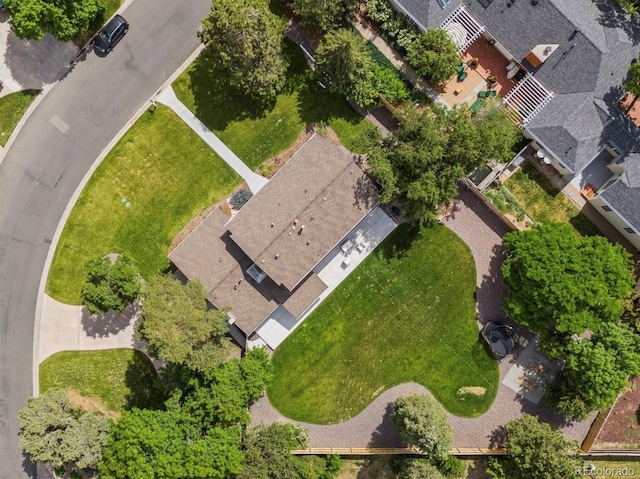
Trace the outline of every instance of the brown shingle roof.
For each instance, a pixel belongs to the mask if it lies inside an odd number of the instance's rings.
[[[300,317],[313,302],[318,298],[321,293],[327,289],[327,285],[314,273],[302,282],[298,287],[284,303],[283,305],[294,317]]]
[[[347,150],[316,134],[312,137],[240,211],[228,226],[232,239],[274,281],[292,290],[310,271],[379,201],[375,186],[355,162],[353,156]]]

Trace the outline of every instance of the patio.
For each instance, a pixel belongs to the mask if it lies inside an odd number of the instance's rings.
[[[638,126],[640,127],[640,98],[633,104],[632,108],[628,112],[627,110],[634,101],[634,95],[630,93],[626,93],[624,97],[622,98],[618,104],[619,108]]]

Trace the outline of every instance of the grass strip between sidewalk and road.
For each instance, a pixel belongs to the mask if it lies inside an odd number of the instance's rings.
[[[175,235],[194,217],[208,207],[229,195],[241,182],[240,177],[221,159],[170,109],[160,105],[154,113],[146,112],[115,146],[95,172],[81,194],[66,223],[54,256],[47,284],[47,292],[56,300],[70,304],[80,304],[80,293],[85,277],[82,266],[93,256],[129,252],[136,261],[144,278],[168,267],[168,248]]]
[[[5,146],[7,143],[11,134],[28,108],[38,95],[40,94],[41,90],[23,90],[5,96],[0,98],[0,146]]]
[[[157,390],[157,374],[149,358],[139,351],[131,349],[113,349],[98,351],[67,351],[58,353],[46,359],[40,366],[40,394],[52,388],[62,389],[68,391],[72,399],[86,408],[100,410],[112,417],[117,417],[120,413],[133,407],[144,408],[153,408],[162,406]]]
[[[308,123],[326,124],[334,130],[345,148],[357,153],[364,153],[367,148],[362,145],[367,131],[377,128],[358,113],[339,95],[322,88],[315,79],[315,74],[308,66],[299,47],[287,39],[285,52],[291,60],[284,92],[278,95],[275,105],[261,108],[253,99],[240,93],[228,84],[228,77],[220,68],[206,48],[199,56],[176,80],[172,86],[178,98],[241,159],[253,170],[259,167],[263,162],[290,147]]]
[[[460,416],[473,417],[480,415],[490,407],[497,392],[499,377],[497,363],[489,354],[479,334],[475,316],[476,274],[474,260],[466,244],[446,227],[439,225],[429,228],[405,224],[400,226],[278,347],[273,356],[275,378],[268,390],[269,400],[283,415],[296,420],[321,424],[339,423],[355,416],[386,389],[405,382],[416,382],[427,387],[449,412]]]

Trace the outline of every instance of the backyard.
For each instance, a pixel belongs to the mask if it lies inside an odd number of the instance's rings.
[[[545,223],[554,221],[564,223],[570,223],[579,235],[586,236],[592,236],[601,234],[596,227],[568,198],[552,184],[548,178],[529,162],[525,162],[519,170],[506,181],[505,185],[534,221]]]
[[[357,153],[364,153],[367,148],[362,145],[363,134],[368,130],[375,130],[374,126],[360,115],[338,94],[330,93],[319,86],[307,64],[299,47],[287,39],[286,52],[291,60],[285,91],[278,96],[275,106],[261,107],[247,96],[238,93],[227,83],[227,77],[211,58],[208,50],[204,50],[188,69],[180,75],[172,85],[178,98],[239,157],[252,169],[256,169],[266,160],[292,146],[307,124],[314,123],[329,126],[334,130],[346,148]]]
[[[341,422],[356,415],[381,393],[392,386],[411,381],[425,385],[452,414],[470,417],[478,416],[487,410],[493,401],[498,387],[498,364],[489,355],[479,336],[475,315],[476,276],[473,258],[468,248],[452,231],[441,225],[428,228],[405,224],[397,228],[318,308],[274,353],[275,378],[268,391],[269,400],[285,416],[301,421],[325,424]]]
[[[46,359],[40,366],[40,394],[52,388],[59,388],[68,391],[72,400],[87,408],[97,409],[112,417],[118,417],[120,413],[133,407],[144,408],[160,407],[162,402],[156,389],[157,374],[151,362],[142,352],[131,349],[114,349],[101,351],[70,351],[58,353]]]
[[[5,146],[11,134],[28,108],[41,91],[39,90],[23,90],[5,96],[0,99],[0,112],[3,112],[0,116],[0,146]]]
[[[83,265],[91,256],[108,254],[112,252],[129,252],[138,263],[142,276],[146,277],[168,267],[167,252],[172,239],[189,220],[208,207],[229,195],[241,182],[240,178],[193,132],[168,108],[159,105],[154,114],[146,112],[115,146],[95,172],[80,196],[68,219],[57,247],[48,279],[47,292],[57,300],[72,304],[80,304],[80,291],[84,280]]]

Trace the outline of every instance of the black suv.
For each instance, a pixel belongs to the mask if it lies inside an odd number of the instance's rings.
[[[127,32],[129,28],[129,24],[121,15],[115,15],[102,29],[94,39],[94,47],[97,53],[102,54],[106,54],[112,50],[114,46],[118,43]]]

